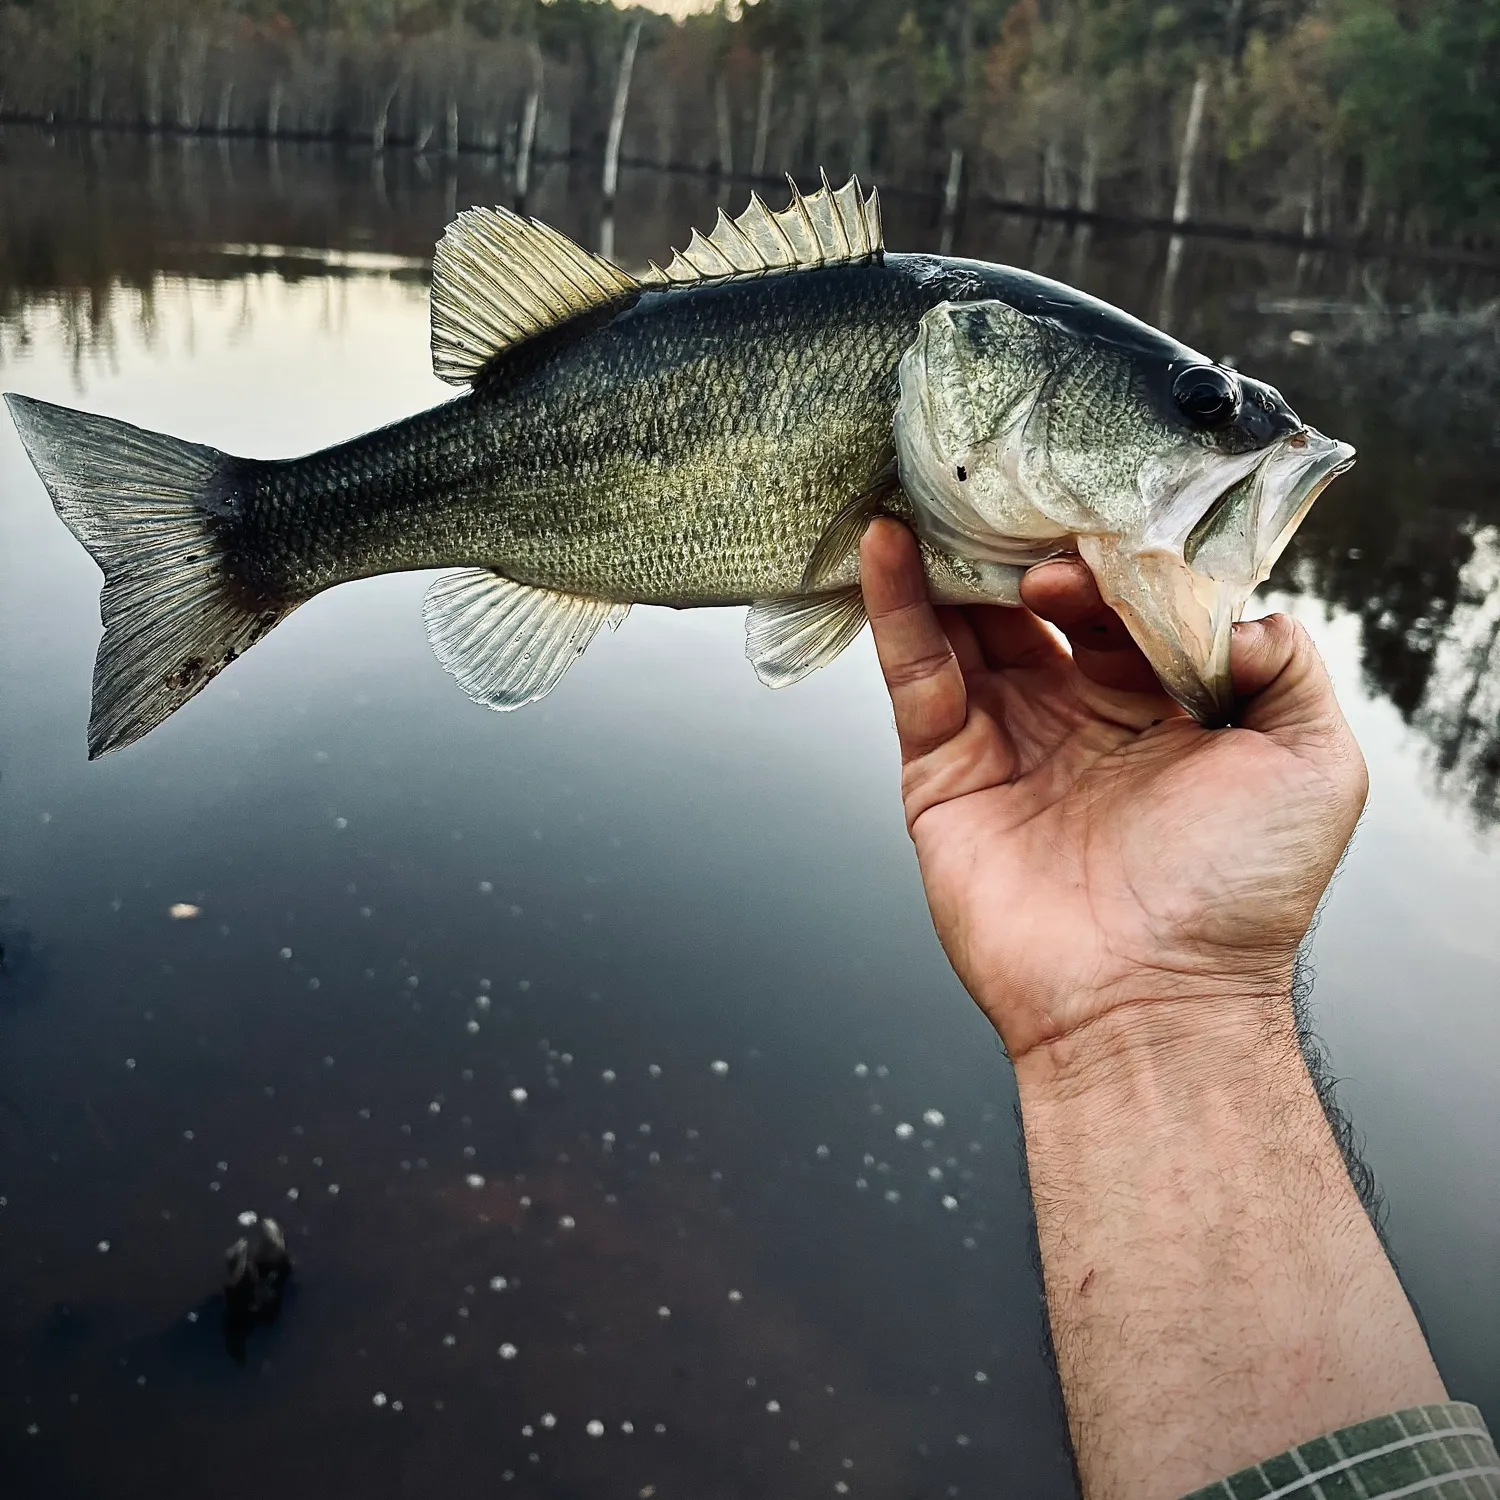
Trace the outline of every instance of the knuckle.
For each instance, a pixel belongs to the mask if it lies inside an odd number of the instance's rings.
[[[887,682],[892,691],[924,684],[941,675],[956,659],[952,651],[948,650],[934,651],[911,659],[890,664],[885,671]]]

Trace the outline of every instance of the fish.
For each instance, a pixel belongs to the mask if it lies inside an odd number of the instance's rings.
[[[13,393],[6,398],[23,443],[61,518],[104,573],[88,744],[91,759],[138,741],[315,594],[359,579],[403,570],[450,569],[426,591],[422,615],[437,658],[475,702],[504,711],[544,698],[605,626],[618,627],[633,605],[747,606],[746,652],[763,683],[785,687],[837,657],[864,627],[858,541],[873,516],[895,515],[915,530],[935,601],[1018,606],[1024,571],[1049,557],[1081,556],[1169,692],[1207,724],[1230,716],[1229,630],[1322,488],[1353,461],[1353,449],[1306,426],[1277,391],[1090,295],[1024,270],[968,259],[886,251],[877,191],[821,185],[774,212],[757,193],[743,212],[636,275],[507,207],[467,209],[446,229],[433,258],[430,349],[436,374],[463,390],[434,408],[303,458],[259,461]]]

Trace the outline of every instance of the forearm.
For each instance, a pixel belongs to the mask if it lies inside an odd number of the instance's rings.
[[[1327,1430],[1446,1396],[1414,1314],[1358,1200],[1302,1059],[1290,1002],[1219,1001],[1198,1006],[1179,1001],[1125,1007],[1105,1014],[1075,1034],[1022,1055],[1017,1072],[1054,1344],[1088,1500],[1167,1500]]]

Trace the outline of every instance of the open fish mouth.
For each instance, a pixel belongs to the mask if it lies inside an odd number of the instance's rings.
[[[1354,447],[1307,427],[1274,443],[1249,472],[1240,475],[1206,505],[1182,536],[1079,537],[1079,551],[1093,572],[1107,602],[1117,610],[1170,694],[1205,723],[1226,723],[1234,704],[1229,655],[1232,631],[1252,593],[1266,578],[1324,488],[1353,465]]]

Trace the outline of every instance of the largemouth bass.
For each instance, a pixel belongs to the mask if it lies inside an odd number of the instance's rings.
[[[1081,554],[1171,693],[1204,720],[1229,711],[1228,630],[1322,487],[1354,453],[1303,424],[1277,393],[1086,294],[1020,270],[963,259],[885,253],[876,193],[824,185],[774,214],[760,201],[640,277],[505,209],[470,209],[449,227],[435,254],[431,350],[438,375],[467,389],[455,401],[303,459],[258,462],[20,396],[6,397],[24,443],[62,518],[104,571],[89,745],[91,758],[138,740],[312,595],[351,580],[405,569],[459,568],[429,589],[423,614],[437,656],[477,702],[508,710],[545,696],[605,624],[617,625],[633,603],[675,606],[750,604],[746,650],[763,682],[784,686],[834,658],[863,627],[857,543],[874,514],[897,514],[917,530],[934,596],[941,601],[1017,604],[1024,569],[1059,553]]]

